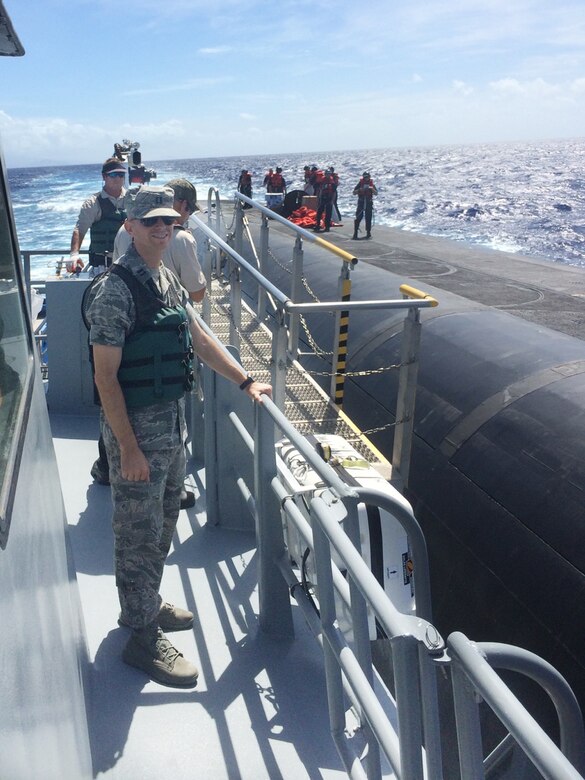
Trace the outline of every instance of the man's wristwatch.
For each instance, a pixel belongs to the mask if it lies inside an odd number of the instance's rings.
[[[251,376],[248,376],[239,386],[240,390],[244,390],[256,380]]]

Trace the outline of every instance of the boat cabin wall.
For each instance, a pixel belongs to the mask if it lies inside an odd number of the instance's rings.
[[[86,711],[84,677],[88,668],[84,627],[75,573],[71,563],[66,532],[67,524],[49,425],[42,381],[37,367],[12,512],[10,531],[5,549],[0,552],[0,623],[3,627],[3,637],[0,643],[0,667],[2,671],[0,721],[0,777],[17,780],[29,778],[91,778],[92,774]]]
[[[76,579],[69,552],[66,518],[39,361],[35,350],[3,160],[0,153],[0,459],[0,621],[3,631],[0,647],[0,777],[8,780],[92,778],[92,772],[86,713],[84,676],[88,667],[84,627]]]

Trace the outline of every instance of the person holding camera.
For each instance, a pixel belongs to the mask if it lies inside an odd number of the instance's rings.
[[[378,194],[374,183],[369,172],[364,172],[360,180],[353,190],[353,194],[358,196],[354,225],[354,232],[352,237],[353,241],[358,239],[358,231],[362,218],[365,213],[366,236],[367,240],[371,238],[371,229],[373,209],[373,196]]]

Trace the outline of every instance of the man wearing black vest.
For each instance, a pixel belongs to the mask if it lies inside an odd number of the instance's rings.
[[[94,270],[94,274],[102,270],[111,263],[111,255],[118,230],[125,220],[124,204],[126,167],[116,158],[107,158],[102,167],[103,189],[91,196],[83,203],[72,235],[70,255],[72,261],[76,262],[79,256],[79,251],[88,230],[90,231],[89,264]]]

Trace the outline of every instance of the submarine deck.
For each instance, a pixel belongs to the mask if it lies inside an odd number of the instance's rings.
[[[440,237],[429,236],[376,224],[372,228],[372,238],[352,240],[353,216],[344,219],[342,226],[332,227],[330,232],[319,234],[322,238],[355,255],[360,261],[414,280],[421,290],[431,286],[460,296],[476,303],[502,310],[526,320],[581,339],[585,338],[585,268],[570,266],[544,259],[480,247]],[[270,223],[270,231],[284,232],[284,228],[275,221]],[[259,222],[260,217],[254,214],[248,219]]]

